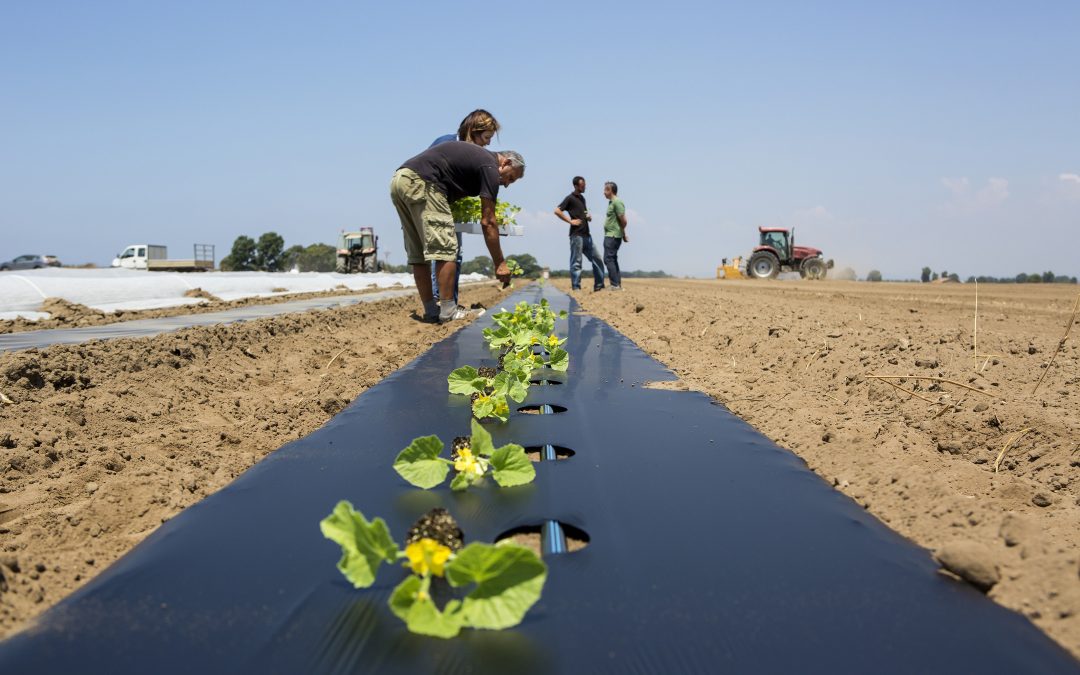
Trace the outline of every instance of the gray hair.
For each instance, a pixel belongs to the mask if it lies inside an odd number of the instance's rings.
[[[496,153],[500,158],[504,158],[508,160],[513,168],[517,169],[519,168],[523,170],[526,166],[523,157],[518,152],[507,150],[503,150]]]

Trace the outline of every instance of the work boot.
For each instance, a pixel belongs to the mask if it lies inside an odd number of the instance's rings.
[[[438,320],[440,324],[445,324],[454,321],[477,317],[483,314],[484,310],[471,310],[459,305],[449,313],[440,315]]]

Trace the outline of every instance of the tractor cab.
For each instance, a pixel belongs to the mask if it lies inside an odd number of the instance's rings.
[[[754,249],[755,252],[761,250],[771,250],[777,257],[781,261],[787,261],[791,259],[791,246],[793,243],[793,230],[789,231],[788,229],[759,227],[760,239],[760,245]]]
[[[358,232],[342,232],[339,244],[339,254],[347,254],[358,251],[365,252],[375,249],[375,241],[373,230],[369,228],[365,228]]]

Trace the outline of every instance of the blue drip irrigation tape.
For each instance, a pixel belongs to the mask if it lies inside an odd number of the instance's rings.
[[[567,549],[565,535],[561,526],[557,520],[547,519],[542,526],[542,555],[547,556],[565,553]],[[556,461],[557,457],[553,446],[545,443],[543,451],[543,459],[549,461]],[[545,415],[553,414],[551,405],[541,405],[540,414]]]

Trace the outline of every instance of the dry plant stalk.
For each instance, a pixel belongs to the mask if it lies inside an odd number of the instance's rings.
[[[1000,464],[1008,450],[1025,435],[1033,430],[1030,428],[1025,428],[1013,436],[1003,447],[994,464],[994,471],[996,474],[999,470]]]
[[[978,353],[977,342],[978,320],[978,283],[976,279],[975,284],[975,303],[974,326],[973,338],[974,364],[975,368],[978,369]]]
[[[872,374],[865,377],[886,381],[890,379],[913,379],[933,381],[953,385],[993,398],[998,398],[998,396],[992,393],[984,391],[956,381],[944,378],[927,376],[906,375],[900,376],[889,376]]]
[[[337,360],[337,358],[348,348],[343,348],[337,352],[323,368],[324,371],[328,369],[333,362]]]
[[[1059,342],[1056,349],[1043,373],[1032,392],[1033,397],[1043,382],[1070,334],[1072,326],[1075,322],[1077,314],[1080,309],[1080,294],[1078,294],[1073,310],[1068,323],[1066,327],[1065,332]]]
[[[880,381],[893,387],[904,393],[915,397],[932,404],[935,404],[936,402],[913,391],[909,391],[898,385],[885,379],[881,379]]]
[[[2,392],[0,392],[0,403],[9,405],[13,405],[15,403],[11,399]]]

